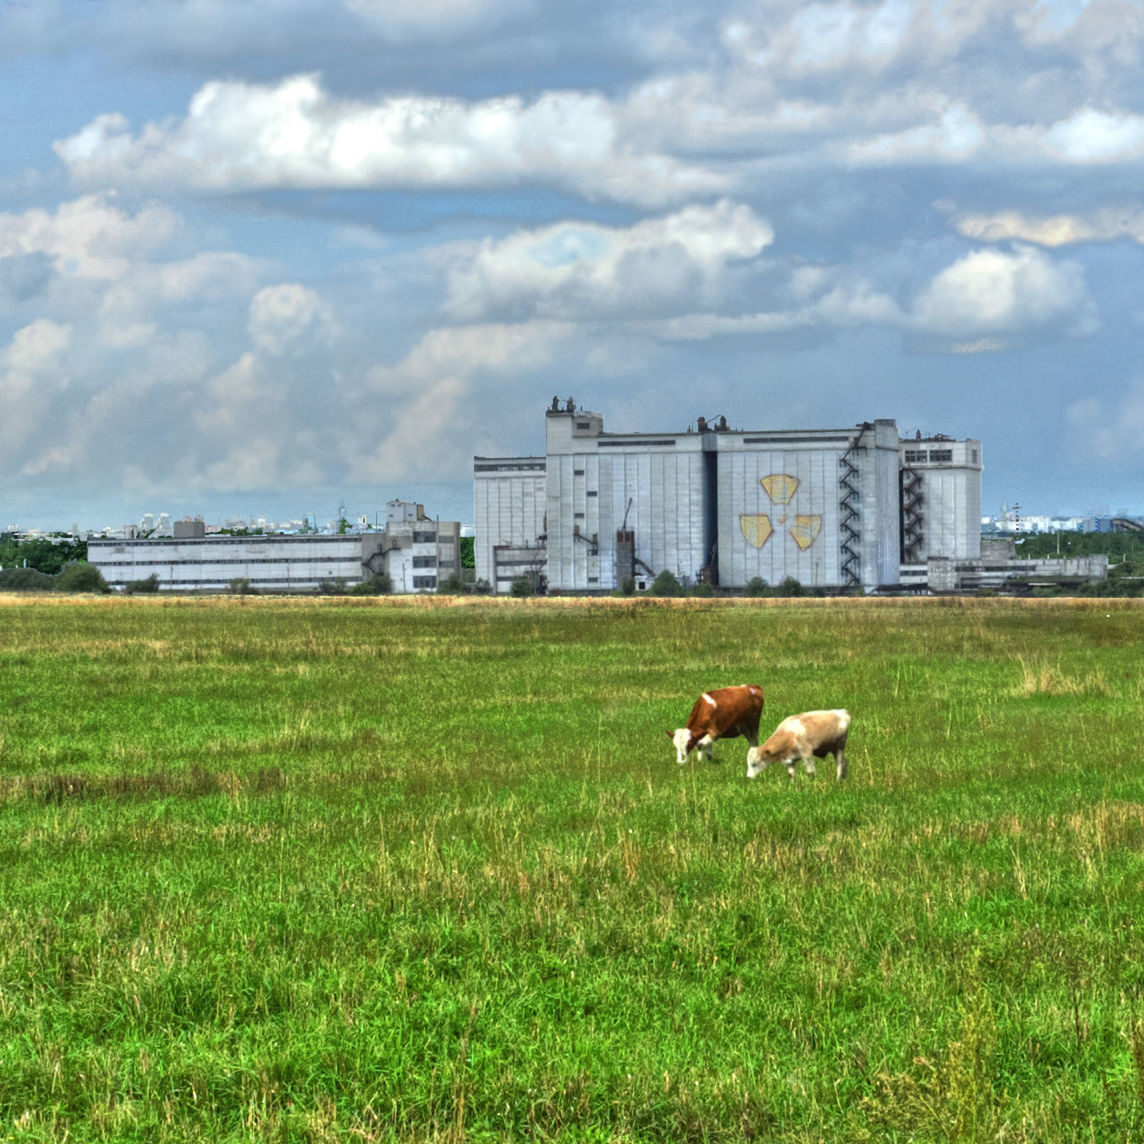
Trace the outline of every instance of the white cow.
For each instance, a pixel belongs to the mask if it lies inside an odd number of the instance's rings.
[[[776,762],[785,764],[791,779],[795,779],[797,762],[801,760],[807,775],[816,775],[814,757],[824,758],[832,754],[836,762],[836,779],[845,779],[848,770],[845,751],[851,715],[844,709],[835,709],[807,712],[785,718],[762,746],[749,751],[747,777],[753,779],[770,764]]]

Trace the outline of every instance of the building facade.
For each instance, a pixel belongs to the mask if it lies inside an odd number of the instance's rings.
[[[460,578],[460,522],[443,522],[427,517],[422,504],[393,500],[386,505],[386,527],[384,533],[362,534],[363,564],[370,575],[386,572],[391,578],[394,592],[417,592],[436,591],[452,577]]]
[[[790,577],[809,587],[870,590],[899,583],[907,522],[917,561],[932,555],[965,560],[979,556],[981,450],[978,441],[902,442],[895,421],[883,418],[844,429],[748,431],[701,419],[681,433],[606,433],[602,415],[576,408],[570,398],[563,406],[555,400],[546,415],[545,458],[474,458],[478,574],[503,592],[510,578],[497,574],[496,535],[522,544],[535,538],[534,562],[543,558],[543,576],[552,592],[612,591],[631,579],[637,589],[646,588],[660,571],[671,571],[684,584],[703,582],[738,589],[757,578],[775,586]],[[544,518],[537,511],[543,482]],[[906,446],[915,459],[905,466]],[[904,512],[908,484],[910,513]]]
[[[542,577],[546,559],[545,549],[547,505],[546,457],[516,457],[494,458],[474,457],[475,515],[474,561],[476,579],[488,583],[496,593],[507,593],[516,579],[527,577],[536,584]]]
[[[131,582],[156,577],[160,591],[216,593],[229,590],[232,581],[246,580],[251,588],[263,592],[299,593],[316,591],[325,583],[359,584],[363,580],[362,537],[353,534],[341,536],[221,536],[131,540],[126,539],[88,540],[88,562],[98,567],[110,589],[123,589]]]
[[[110,588],[122,591],[132,582],[156,576],[160,591],[215,593],[228,591],[234,581],[245,581],[251,589],[265,593],[309,593],[333,586],[353,587],[380,573],[389,573],[395,592],[434,592],[452,576],[460,577],[460,523],[429,519],[422,505],[393,500],[387,506],[386,531],[321,535],[206,535],[201,521],[177,522],[172,539],[88,539],[88,561],[99,569]]]

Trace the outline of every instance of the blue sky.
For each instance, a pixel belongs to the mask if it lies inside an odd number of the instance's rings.
[[[555,393],[603,413],[609,430],[673,430],[720,414],[746,428],[832,427],[892,416],[903,431],[980,437],[985,461],[983,512],[1018,500],[1026,513],[1144,512],[1144,303],[1139,286],[1144,255],[1144,7],[1139,3],[874,2],[551,3],[540,0],[332,0],[320,6],[296,0],[0,0],[0,526],[122,525],[149,511],[223,516],[374,515],[391,498],[417,499],[442,518],[472,519],[471,456],[542,451],[543,411]]]

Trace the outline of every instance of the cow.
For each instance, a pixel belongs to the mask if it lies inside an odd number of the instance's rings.
[[[704,692],[695,703],[685,727],[666,733],[675,745],[678,764],[684,765],[695,748],[708,760],[712,760],[712,743],[718,739],[745,736],[750,746],[749,759],[758,746],[759,724],[764,705],[764,693],[761,687],[754,685],[739,685]]]
[[[846,777],[848,769],[845,751],[851,715],[844,709],[807,711],[783,719],[773,734],[763,743],[762,747],[749,752],[747,778],[752,779],[773,762],[784,763],[793,782],[795,778],[797,762],[801,760],[807,774],[813,777],[816,773],[814,758],[833,755],[836,763],[836,779],[841,780]]]

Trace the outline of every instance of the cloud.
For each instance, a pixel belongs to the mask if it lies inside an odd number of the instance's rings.
[[[717,175],[653,152],[642,152],[620,138],[614,110],[602,96],[577,92],[547,92],[528,102],[514,95],[477,102],[415,96],[387,97],[372,104],[331,98],[314,75],[298,75],[269,86],[230,81],[207,82],[194,96],[184,120],[148,124],[135,136],[122,114],[102,114],[76,134],[53,145],[76,179],[186,186],[209,192],[238,192],[265,189],[450,189],[516,186],[523,183],[555,185],[588,196],[652,204],[719,190],[725,181]]]
[[[315,291],[294,282],[262,288],[251,301],[248,331],[256,347],[262,352],[277,356],[301,349],[312,337],[319,337],[328,332],[331,319],[328,309]]]
[[[911,324],[916,331],[964,340],[997,335],[1021,335],[1061,330],[1076,337],[1093,332],[1096,324],[1095,309],[1088,296],[1082,267],[1076,262],[1053,263],[1043,252],[1030,247],[1017,247],[1011,252],[988,249],[971,252],[940,272],[918,297],[912,309]]]
[[[882,135],[855,143],[849,149],[850,158],[857,163],[880,164],[962,161],[979,152],[988,136],[977,117],[964,105],[956,104],[940,108],[935,120],[900,132]]]
[[[452,271],[446,310],[454,319],[475,320],[494,315],[619,319],[661,310],[685,311],[704,295],[714,304],[729,265],[758,256],[773,240],[773,229],[747,206],[723,200],[711,206],[692,206],[667,216],[645,220],[625,229],[578,222],[565,222],[536,230],[519,231],[502,240],[485,239],[470,264]]]
[[[167,243],[177,228],[178,220],[174,212],[158,203],[149,203],[140,208],[133,216],[112,204],[112,193],[104,192],[61,204],[55,211],[35,207],[20,214],[0,214],[0,260],[26,255],[39,254],[49,257],[56,272],[67,277],[109,280],[120,278],[135,259],[144,257]]]
[[[356,424],[361,445],[350,459],[349,478],[372,483],[410,478],[455,479],[471,473],[471,450],[455,448],[457,439],[467,440],[482,420],[481,409],[503,405],[497,392],[543,370],[552,363],[559,348],[575,335],[575,328],[566,323],[537,321],[515,325],[489,324],[432,330],[397,363],[370,371],[362,413]]]
[[[66,370],[65,359],[73,344],[73,331],[70,326],[47,319],[39,319],[17,331],[4,354],[5,369],[0,374],[0,452],[8,472],[19,471],[22,459],[27,457],[38,434],[49,417],[49,411],[60,393],[68,388],[70,377]]]
[[[1077,438],[1073,443],[1075,450],[1105,460],[1121,462],[1133,461],[1144,456],[1144,380],[1137,379],[1119,396],[1104,399],[1091,397],[1071,404],[1066,411],[1067,421]]]
[[[7,364],[10,371],[31,376],[37,376],[58,369],[63,354],[70,348],[72,341],[72,327],[47,319],[40,319],[16,332],[6,355]]]
[[[991,214],[964,214],[955,218],[954,223],[958,233],[978,241],[995,242],[1018,240],[1048,247],[1056,247],[1086,242],[1104,242],[1127,238],[1144,245],[1144,211],[1139,208],[1120,209],[1108,207],[1087,214],[1061,214],[1037,217],[1018,210],[1003,211]]]
[[[1071,163],[1102,163],[1138,160],[1144,153],[1144,116],[1125,113],[1107,112],[1087,107],[1054,124],[1045,132],[1044,141],[1050,152]]]

